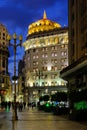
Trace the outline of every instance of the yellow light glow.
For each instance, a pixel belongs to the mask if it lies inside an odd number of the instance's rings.
[[[47,70],[48,69],[49,72],[51,70],[51,66],[48,66]]]
[[[37,32],[38,32],[43,31],[41,32],[51,30],[56,28],[60,28],[61,26],[61,25],[48,19],[47,18],[46,12],[44,11],[43,19],[37,21],[29,25],[28,30],[28,35],[33,34]],[[38,27],[38,31],[37,30]]]

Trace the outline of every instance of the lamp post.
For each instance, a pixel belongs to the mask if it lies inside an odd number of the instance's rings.
[[[22,38],[21,34],[18,38],[15,32],[13,35],[13,37],[12,37],[9,35],[8,34],[7,39],[8,41],[10,46],[13,46],[14,50],[14,74],[13,78],[14,82],[14,101],[13,110],[13,114],[12,119],[14,120],[18,120],[17,112],[17,108],[16,104],[17,106],[16,101],[16,81],[18,78],[16,75],[16,50],[19,45],[21,48],[22,42]],[[11,39],[15,40],[14,41],[13,45],[10,41],[11,41]],[[17,39],[21,42],[17,44],[16,40],[17,42]]]

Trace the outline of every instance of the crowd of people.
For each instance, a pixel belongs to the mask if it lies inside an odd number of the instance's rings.
[[[13,110],[14,106],[15,104],[15,106],[17,109],[17,110],[21,111],[26,108],[28,108],[28,110],[31,106],[32,110],[35,106],[36,108],[36,106],[35,102],[30,103],[28,102],[29,103],[23,102],[15,102],[17,103],[12,102],[8,101],[10,102],[1,102],[0,107],[2,109],[8,110],[6,109],[10,110],[12,108]]]

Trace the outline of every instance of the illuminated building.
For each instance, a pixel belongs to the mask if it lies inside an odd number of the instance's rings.
[[[9,94],[11,91],[10,85],[11,87],[10,77],[8,73],[8,60],[9,54],[7,40],[6,40],[8,32],[7,31],[6,27],[4,25],[0,24],[0,102],[4,100],[4,101],[9,99]]]
[[[60,70],[61,70],[67,66],[68,66],[68,28],[66,27],[61,27],[61,25],[48,19],[46,15],[46,12],[44,11],[43,19],[37,21],[29,25],[28,30],[28,32],[26,40],[23,45],[25,49],[25,55],[24,57],[25,67],[24,71],[25,75],[25,86],[32,90],[32,87],[38,90],[41,88],[44,88],[43,91],[44,89],[43,93],[45,93],[50,90],[49,89],[50,87],[54,89],[59,86],[63,86],[62,87],[66,85],[66,81],[60,78]],[[34,92],[33,90],[33,94],[35,94]]]
[[[68,44],[69,48],[69,66],[62,70],[61,73],[60,72],[62,78],[68,81],[68,90],[71,96],[72,94],[75,96],[70,97],[70,105],[71,115],[77,113],[77,108],[75,108],[75,104],[76,102],[79,103],[79,110],[84,110],[84,105],[80,104],[80,101],[87,101],[87,68],[87,1],[85,0],[81,0],[77,1],[73,0],[69,0],[69,46]],[[80,120],[80,115],[82,114],[83,116],[83,113],[78,113],[78,117]],[[87,118],[87,112],[86,114],[85,112],[84,118],[85,120],[85,115]],[[85,107],[87,104],[87,103],[85,103]],[[76,116],[75,118],[77,118]],[[86,121],[87,119],[86,117]]]

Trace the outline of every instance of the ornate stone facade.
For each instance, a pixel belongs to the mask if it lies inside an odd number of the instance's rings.
[[[23,44],[23,45],[25,49],[25,53],[24,57],[25,67],[24,71],[25,77],[25,86],[29,88],[32,87],[37,87],[37,91],[38,89],[38,87],[45,87],[43,93],[45,93],[47,86],[47,88],[51,86],[51,87],[60,86],[64,86],[66,85],[66,81],[60,78],[60,71],[67,66],[68,66],[68,28],[66,27],[62,27],[58,24],[54,22],[57,25],[55,29],[54,26],[50,20],[50,26],[52,26],[52,28],[47,30],[33,32],[32,34],[29,33],[29,29],[28,28],[28,33],[26,41]],[[39,21],[39,25],[37,26],[43,26],[42,21],[44,20],[44,16],[43,19]],[[48,20],[47,17],[45,15],[45,25]],[[38,25],[38,20],[35,24],[35,28],[36,28],[36,24],[37,22]],[[29,25],[30,26],[33,24]],[[46,13],[44,14],[46,15]]]

